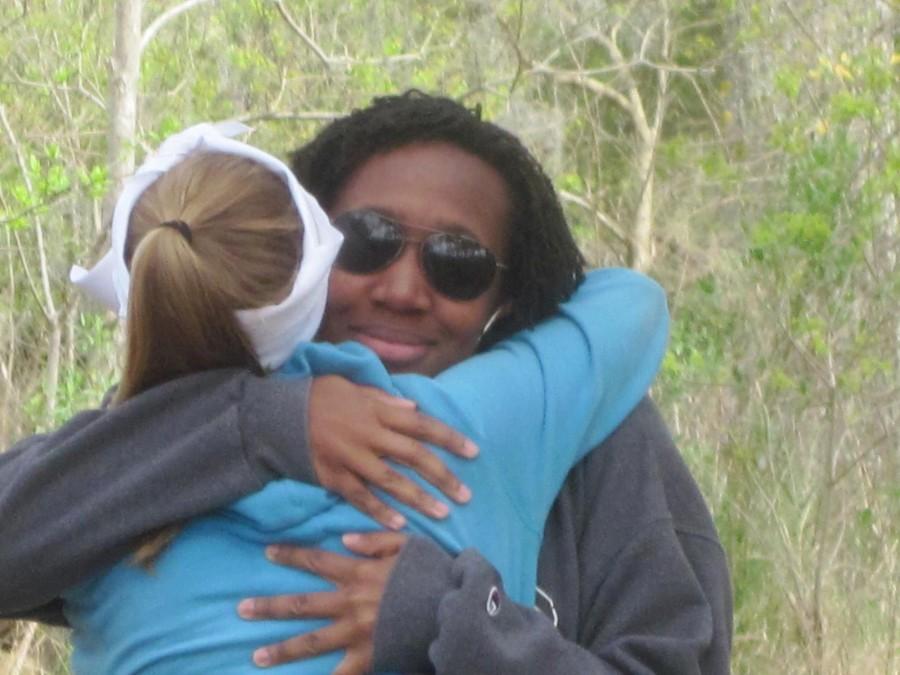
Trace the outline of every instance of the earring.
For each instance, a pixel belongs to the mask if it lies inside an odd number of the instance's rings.
[[[490,317],[482,329],[479,341],[485,336],[495,323],[505,312],[505,306],[501,306],[496,309]]]

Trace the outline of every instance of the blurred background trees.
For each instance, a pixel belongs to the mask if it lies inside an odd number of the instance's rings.
[[[386,1],[364,0],[9,0],[0,7],[0,428],[0,446],[59,423],[79,409],[96,404],[115,377],[118,331],[114,317],[95,312],[66,282],[71,262],[92,263],[106,244],[105,220],[121,180],[162,137],[192,122],[238,117],[256,128],[252,141],[282,156],[311,137],[323,122],[365,104],[375,95],[415,87],[459,98],[520,135],[541,159],[557,186],[574,230],[592,263],[633,265],[658,278],[668,290],[674,318],[671,347],[654,393],[714,512],[731,563],[736,598],[734,668],[737,673],[898,673],[898,597],[900,288],[897,197],[900,187],[898,3],[894,0],[508,0]],[[1,635],[0,672],[65,672],[64,638],[18,623]]]

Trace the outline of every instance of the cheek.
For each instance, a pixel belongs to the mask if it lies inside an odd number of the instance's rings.
[[[478,300],[473,307],[470,303],[462,304],[443,301],[440,307],[436,309],[435,314],[444,327],[450,339],[448,347],[457,353],[455,355],[459,361],[472,355],[477,348],[483,327],[488,319],[492,304],[487,301]]]
[[[330,273],[326,313],[332,310],[339,311],[351,304],[355,298],[361,297],[364,290],[364,277],[357,275],[352,275],[337,269],[334,267]]]
[[[336,269],[332,269],[329,280],[327,302],[318,338],[336,342],[348,339],[346,332],[349,320],[354,311],[354,307],[364,296],[364,289],[359,277],[342,272]]]

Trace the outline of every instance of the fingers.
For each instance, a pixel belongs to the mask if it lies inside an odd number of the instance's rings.
[[[412,479],[402,475],[375,453],[361,453],[334,469],[327,465],[320,466],[320,481],[324,487],[338,493],[362,512],[367,514],[389,529],[397,530],[405,526],[406,521],[404,517],[385,503],[371,491],[370,486],[379,488],[399,501],[430,517],[443,518],[449,514],[449,508],[436,499]],[[389,432],[383,432],[377,441],[372,440],[385,455],[405,464],[415,452],[425,455],[442,466],[441,462],[426,449],[406,437]],[[447,475],[444,479],[444,483],[454,482],[457,496],[463,498],[471,495],[444,466]],[[349,467],[351,472],[345,471]]]
[[[355,558],[317,549],[310,549],[286,545],[274,545],[266,547],[266,555],[269,560],[278,564],[307,571],[316,575],[334,582],[351,577],[360,560]]]
[[[403,435],[394,434],[382,440],[380,445],[385,456],[412,469],[424,479],[450,498],[459,503],[467,503],[471,497],[471,492],[432,451],[421,444]],[[418,508],[427,497],[427,493],[412,482],[398,484],[394,486],[380,484],[378,477],[372,477],[370,480],[402,502],[435,517],[444,517]]]
[[[345,547],[354,553],[370,557],[385,557],[398,554],[409,538],[404,533],[390,532],[370,532],[368,533],[351,533],[343,536],[342,541]]]
[[[309,403],[309,436],[313,467],[320,485],[339,494],[358,509],[389,529],[402,529],[406,522],[403,516],[383,500],[375,488],[379,489],[400,502],[432,518],[446,518],[450,509],[415,481],[397,471],[385,459],[407,466],[449,498],[459,503],[469,502],[471,494],[440,458],[422,443],[432,444],[464,457],[474,457],[478,451],[476,445],[446,425],[416,410],[414,402],[391,396],[375,388],[355,385],[335,375],[314,378]],[[352,416],[335,412],[348,409],[356,411]]]
[[[421,486],[410,478],[398,472],[389,464],[377,457],[368,457],[360,465],[360,475],[367,483],[379,488],[399,501],[430,517],[437,518],[444,518],[450,513],[447,505],[436,499]],[[410,451],[397,452],[397,448],[412,441],[401,436],[395,436],[392,444],[393,450],[389,457],[403,464]],[[449,479],[456,483],[458,492],[465,489],[451,473]],[[421,448],[420,452],[430,455],[428,450]]]
[[[366,387],[374,398],[384,404],[405,409],[409,409],[416,410],[417,404],[415,401],[391,395],[384,391],[373,387]]]
[[[382,411],[381,419],[394,433],[379,438],[379,447],[384,455],[411,468],[428,482],[459,503],[466,503],[471,497],[471,493],[448,468],[435,453],[426,448],[422,443],[429,443],[446,449],[464,457],[475,457],[478,452],[477,446],[460,434],[435,419],[416,411],[396,409]],[[399,496],[394,495],[405,503],[410,503]]]
[[[367,514],[384,527],[394,530],[402,529],[406,524],[406,518],[380,500],[355,474],[337,473],[327,488],[338,493],[347,501],[363,513]],[[369,459],[379,467],[387,466],[380,460],[374,457]],[[363,471],[360,475],[365,478],[367,474]],[[413,484],[407,479],[400,477]]]
[[[238,613],[241,618],[249,620],[270,619],[331,618],[337,616],[344,610],[346,603],[341,592],[321,592],[317,593],[283,595],[245,599],[238,604]]]
[[[253,654],[253,660],[256,665],[262,667],[268,667],[288,662],[310,658],[322,654],[341,649],[351,643],[354,638],[354,627],[346,623],[334,623],[313,632],[300,635],[282,642],[257,649]]]
[[[372,553],[369,558],[359,558],[318,550],[286,545],[271,546],[266,549],[266,556],[274,562],[307,571],[327,579],[337,586],[337,590],[321,592],[244,599],[238,606],[238,613],[242,618],[278,620],[303,618],[314,619],[329,619],[333,622],[318,630],[258,649],[252,654],[256,666],[267,667],[308,658],[337,650],[346,649],[346,654],[335,672],[351,675],[368,672],[371,668],[374,630],[384,589],[396,562],[396,555],[408,539],[404,534],[383,532],[344,535],[349,548]]]
[[[463,458],[474,458],[478,453],[477,445],[458,432],[441,422],[421,412],[393,406],[382,411],[384,416],[382,420],[396,431],[419,441],[437,446]]]
[[[333,672],[333,675],[361,675],[371,672],[374,648],[369,649],[348,651],[344,658]]]

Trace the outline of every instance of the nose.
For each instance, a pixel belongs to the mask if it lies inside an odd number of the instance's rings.
[[[396,260],[379,273],[371,295],[373,300],[394,311],[406,312],[428,311],[430,304],[430,288],[418,259],[418,246],[410,241]]]

